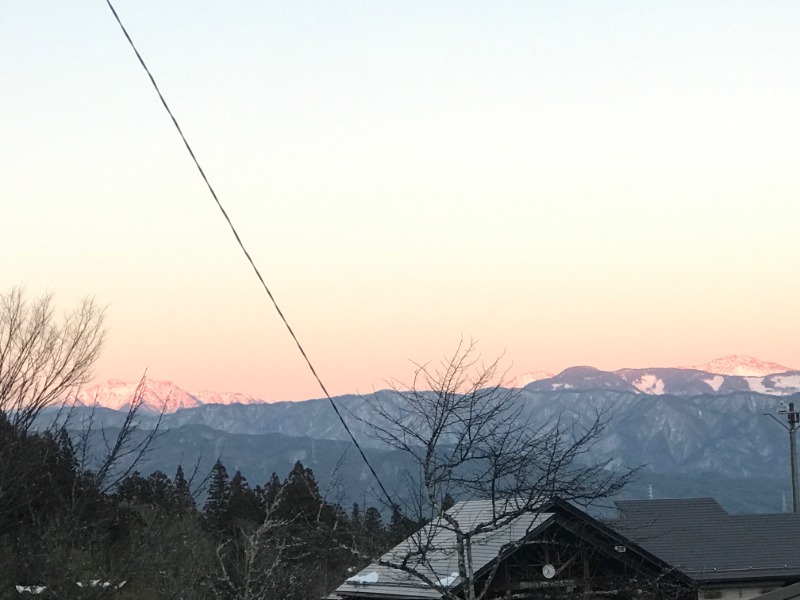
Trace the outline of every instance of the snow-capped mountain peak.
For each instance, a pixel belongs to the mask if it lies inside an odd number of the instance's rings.
[[[747,377],[760,377],[772,374],[783,373],[794,370],[794,369],[775,363],[764,361],[750,356],[734,354],[715,359],[707,363],[691,367],[690,368],[720,375],[738,376]]]
[[[243,393],[232,393],[204,392],[189,393],[170,381],[146,379],[142,391],[142,409],[148,412],[161,412],[172,413],[180,409],[197,407],[206,404],[230,404],[239,403],[243,404],[264,403],[265,401]],[[96,405],[116,410],[127,409],[136,396],[139,382],[128,382],[112,379],[105,382],[96,384],[80,392],[75,400],[76,404],[87,406]]]

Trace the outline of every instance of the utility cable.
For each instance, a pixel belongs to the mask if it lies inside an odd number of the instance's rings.
[[[228,224],[236,240],[277,312],[292,338],[311,372],[364,461],[377,482],[380,489],[392,507],[396,506],[343,417],[339,409],[325,386],[284,314],[243,242],[233,223],[218,197],[183,132],[176,118],[167,103],[159,87],[110,0],[105,0],[108,6],[142,67],[148,76],[162,104],[172,121],[193,161],[220,211]]]

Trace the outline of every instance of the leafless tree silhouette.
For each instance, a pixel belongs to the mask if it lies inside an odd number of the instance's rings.
[[[632,478],[635,470],[608,469],[608,464],[591,463],[587,455],[602,436],[608,422],[606,414],[596,413],[587,425],[557,417],[541,422],[527,415],[516,391],[499,387],[499,359],[487,364],[480,359],[475,341],[461,342],[453,354],[437,364],[417,364],[410,386],[393,381],[394,403],[377,394],[366,399],[374,412],[370,422],[374,436],[387,445],[410,455],[418,473],[409,473],[411,508],[418,518],[436,527],[424,527],[408,540],[406,552],[380,564],[408,572],[450,598],[483,599],[489,591],[492,574],[477,581],[472,564],[472,544],[476,537],[501,529],[522,516],[535,514],[547,500],[556,497],[586,505],[619,492]],[[461,584],[458,596],[431,572],[427,556],[442,551],[434,539],[441,528],[452,533]],[[448,508],[450,498],[490,500],[493,509],[479,519],[463,519]],[[502,552],[513,552],[515,543],[512,539]]]
[[[101,351],[104,338],[104,311],[90,298],[83,299],[75,310],[64,315],[62,319],[56,317],[52,296],[48,294],[33,300],[27,300],[21,288],[13,288],[9,293],[0,295],[0,410],[17,431],[28,431],[44,408],[66,400],[91,378],[93,366]]]

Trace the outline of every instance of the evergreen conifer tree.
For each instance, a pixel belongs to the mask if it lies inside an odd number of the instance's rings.
[[[263,501],[266,507],[272,506],[276,501],[281,493],[282,488],[282,484],[277,474],[273,472],[269,480],[263,490]]]
[[[362,519],[360,507],[358,503],[353,503],[351,511],[350,519],[352,528],[357,531],[361,528],[362,524]]]
[[[256,495],[250,487],[241,472],[237,470],[231,480],[230,485],[230,492],[225,521],[225,525],[230,529],[234,528],[237,524],[242,525],[250,524],[255,526],[261,519],[261,513]]]
[[[373,507],[368,507],[365,512],[364,519],[364,529],[367,534],[373,537],[379,537],[383,531],[383,525],[381,515],[377,508]]]
[[[223,524],[229,501],[230,493],[230,487],[228,474],[226,469],[219,458],[212,469],[209,487],[208,496],[203,510],[207,525],[212,531],[219,532],[222,530]]]
[[[298,516],[307,522],[316,521],[320,513],[323,501],[320,494],[318,485],[311,469],[304,467],[301,461],[297,461],[283,485],[283,493],[280,513],[286,517]]]
[[[167,475],[161,471],[157,470],[152,473],[147,479],[147,483],[149,487],[152,499],[151,504],[156,507],[170,508],[173,503],[174,495],[174,485]]]
[[[174,479],[174,502],[176,509],[180,512],[193,511],[196,506],[195,501],[191,493],[190,486],[185,476],[183,468],[179,464]]]
[[[151,487],[148,481],[138,471],[134,471],[120,482],[116,492],[118,499],[131,504],[151,504],[153,500]]]
[[[395,545],[406,539],[412,533],[418,529],[418,524],[413,520],[405,516],[399,506],[393,505],[388,532],[390,544]]]

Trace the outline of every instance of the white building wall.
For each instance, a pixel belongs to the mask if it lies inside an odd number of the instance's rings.
[[[738,586],[701,588],[698,592],[698,600],[750,600],[760,595],[780,587],[780,584],[763,584],[759,585],[747,584]]]

